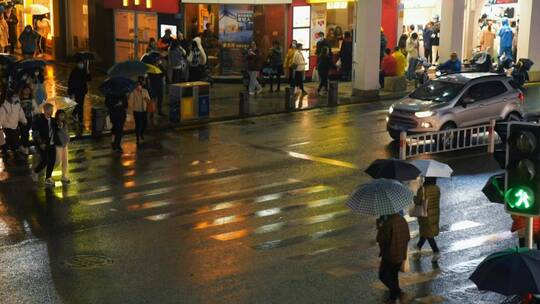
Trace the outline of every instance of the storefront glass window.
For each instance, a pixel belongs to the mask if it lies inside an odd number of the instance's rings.
[[[144,54],[150,38],[158,36],[157,19],[157,15],[153,13],[149,13],[133,11],[115,10],[115,46],[116,60],[117,62],[127,60],[137,59]]]
[[[69,15],[70,21],[69,26],[68,51],[72,54],[78,51],[88,50],[89,46],[88,12],[88,0],[71,0],[68,2],[69,8]]]

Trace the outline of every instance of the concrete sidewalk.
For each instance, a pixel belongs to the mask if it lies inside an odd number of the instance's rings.
[[[168,118],[155,115],[154,119],[149,122],[150,129],[171,127],[231,119],[240,118],[239,107],[240,93],[246,89],[241,83],[214,83],[211,88],[210,118],[202,120],[187,120],[177,124],[170,123]],[[250,116],[280,113],[286,112],[285,107],[285,87],[289,86],[283,78],[280,92],[269,92],[269,85],[264,86],[262,94],[254,96],[249,96],[250,104]],[[91,131],[91,113],[93,107],[103,107],[104,98],[99,90],[99,86],[108,77],[103,71],[92,71],[92,80],[89,85],[89,91],[84,108],[85,118],[83,135],[89,135]],[[49,96],[67,96],[67,80],[73,66],[60,63],[56,63],[47,67],[46,78],[46,88]],[[328,97],[324,95],[317,95],[317,89],[318,83],[312,82],[306,82],[305,87],[308,95],[295,94],[295,110],[303,110],[328,106]],[[338,104],[349,104],[367,101],[351,96],[352,89],[351,82],[339,82]],[[379,100],[397,99],[403,97],[408,92],[388,92],[381,90]],[[168,116],[168,95],[166,89],[163,105],[163,110]],[[125,128],[129,132],[134,129],[134,123],[128,119]]]

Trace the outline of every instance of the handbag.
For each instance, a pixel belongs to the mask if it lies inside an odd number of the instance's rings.
[[[156,103],[152,100],[151,100],[147,102],[147,109],[146,109],[148,113],[155,113],[156,111]]]
[[[426,217],[428,216],[427,209],[428,202],[426,197],[425,188],[421,187],[420,191],[422,191],[422,198],[419,204],[415,202],[411,209],[409,211],[409,215],[412,217]]]
[[[111,130],[112,128],[112,123],[110,117],[110,115],[107,115],[105,121],[105,125],[104,129],[107,130]]]

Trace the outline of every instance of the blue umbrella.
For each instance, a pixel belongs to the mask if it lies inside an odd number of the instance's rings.
[[[507,296],[512,295],[540,294],[540,250],[530,250],[527,248],[514,248],[492,254],[489,256],[479,265],[470,278],[477,286],[481,290],[486,290],[496,292]]]
[[[125,77],[119,76],[114,76],[106,79],[101,85],[99,89],[103,94],[108,95],[121,96],[126,94],[134,90],[137,83],[131,79]]]

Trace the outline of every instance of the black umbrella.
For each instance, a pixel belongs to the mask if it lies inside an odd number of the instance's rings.
[[[473,273],[470,278],[477,286],[479,290],[486,290],[496,292],[507,296],[512,295],[540,294],[540,250],[530,250],[527,248],[515,248],[492,254],[485,259],[477,268]]]
[[[482,190],[484,194],[490,202],[504,204],[504,192],[505,173],[501,174],[498,174],[490,177],[485,185]]]
[[[109,76],[120,76],[130,78],[135,78],[143,75],[147,73],[148,67],[145,63],[140,61],[130,60],[129,61],[125,61],[118,63],[111,67],[108,71]]]
[[[364,172],[374,178],[382,178],[393,179],[401,181],[413,180],[417,178],[421,173],[419,169],[413,165],[407,162],[395,159],[376,159]]]
[[[153,51],[145,54],[141,57],[141,61],[148,64],[153,64],[162,58],[161,54],[159,52]]]
[[[17,62],[17,68],[24,70],[33,70],[39,68],[43,68],[50,63],[44,60],[40,59],[28,59]]]
[[[99,88],[102,93],[106,95],[111,95],[120,96],[129,93],[135,89],[137,83],[131,79],[119,76],[114,76],[108,78],[103,82]]]
[[[73,55],[73,59],[75,62],[88,61],[97,61],[99,60],[99,56],[96,54],[92,52],[86,51],[82,51]]]
[[[0,65],[4,66],[12,64],[16,62],[17,60],[18,59],[14,56],[10,54],[2,53],[0,53]]]

